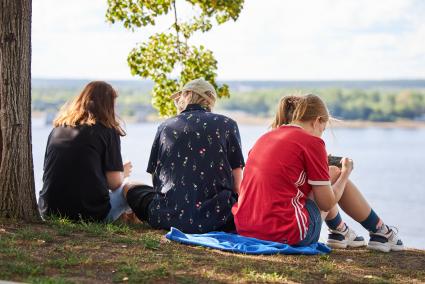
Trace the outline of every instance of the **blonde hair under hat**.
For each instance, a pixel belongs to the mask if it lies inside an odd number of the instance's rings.
[[[181,92],[189,91],[193,92],[199,95],[204,98],[211,103],[214,103],[217,97],[217,94],[213,85],[204,79],[202,78],[197,78],[185,84],[181,91],[177,92],[172,95],[171,96],[172,100],[178,97],[183,93]]]

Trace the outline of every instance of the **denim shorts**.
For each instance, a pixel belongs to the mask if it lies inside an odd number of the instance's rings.
[[[305,208],[306,208],[310,218],[308,219],[310,220],[308,229],[305,238],[299,242],[296,246],[309,246],[310,244],[318,242],[320,235],[322,223],[322,220],[319,208],[318,207],[314,201],[310,199],[306,200]]]
[[[109,191],[110,200],[111,208],[107,216],[105,217],[104,222],[106,222],[110,223],[116,221],[121,215],[122,214],[127,211],[131,209],[130,208],[126,200],[123,195],[123,189],[126,183],[124,182],[119,188],[113,191]]]

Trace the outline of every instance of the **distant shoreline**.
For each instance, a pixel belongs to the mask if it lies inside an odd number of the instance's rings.
[[[383,128],[387,129],[394,128],[405,128],[412,129],[421,128],[419,129],[425,128],[425,121],[402,120],[398,120],[400,121],[389,122],[385,122],[363,121],[345,121],[337,122],[332,124],[332,127],[337,128]]]
[[[377,122],[373,121],[351,120],[341,120],[337,121],[331,122],[331,128],[378,128],[390,129],[393,128],[420,129],[425,128],[425,121],[407,120],[399,120],[392,122]],[[259,117],[251,115],[241,112],[226,112],[221,110],[216,112],[225,115],[231,118],[241,125],[263,125],[267,126],[271,124],[274,118],[270,117]],[[146,121],[136,121],[135,117],[123,117],[123,120],[128,124],[150,122],[155,123],[155,122],[159,123],[165,119],[161,118],[155,115],[151,116],[147,116]],[[32,117],[38,120],[42,119],[47,115],[42,112],[33,112]]]
[[[352,120],[341,120],[331,122],[331,128],[383,128],[387,129],[394,128],[409,128],[407,129],[425,128],[425,121],[407,120],[399,120],[392,122],[378,122],[374,121]],[[230,117],[236,121],[240,124],[255,125],[270,125],[274,119],[271,117],[258,117],[244,113],[236,112],[220,112],[223,114]]]

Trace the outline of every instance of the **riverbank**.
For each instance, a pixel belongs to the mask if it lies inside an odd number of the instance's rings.
[[[337,120],[331,122],[331,128],[382,128],[386,129],[395,128],[418,129],[425,129],[425,121],[419,120],[399,120],[391,122],[381,122],[357,120]],[[251,125],[270,125],[273,120],[273,117],[263,117],[251,115],[245,112],[231,111],[233,112],[218,110],[217,113],[225,115],[235,120],[238,124]],[[152,114],[145,117],[143,121],[139,121],[135,116],[127,116],[121,117],[126,124],[133,124],[143,122],[159,123],[165,119],[156,114]],[[33,120],[38,124],[42,124],[46,121],[49,126],[52,122],[53,117],[46,119],[46,113],[42,112],[33,112],[32,115]]]
[[[421,128],[419,129],[425,128],[425,121],[413,120],[398,120],[391,122],[363,121],[365,120],[335,120],[331,121],[331,128],[383,128],[387,129],[394,128],[403,128],[412,129]],[[252,115],[242,112],[220,112],[225,115],[229,116],[240,124],[257,125],[271,125],[274,118],[272,117],[260,117]]]
[[[314,256],[291,256],[285,255],[263,256],[252,256],[228,253],[197,247],[187,246],[168,241],[163,237],[166,232],[151,230],[145,225],[74,223],[64,220],[58,219],[43,223],[33,224],[0,219],[0,280],[19,281],[38,283],[138,283],[146,282],[165,283],[203,283],[207,282],[218,283],[279,282],[327,282],[331,283],[352,282],[370,283],[413,282],[425,282],[425,251],[412,249],[402,252],[385,254],[364,249],[335,250],[328,255]]]

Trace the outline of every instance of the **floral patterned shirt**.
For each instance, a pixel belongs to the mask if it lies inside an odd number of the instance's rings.
[[[156,195],[149,206],[148,220],[151,226],[158,228],[168,229],[173,226],[187,233],[202,233],[217,230],[224,226],[231,215],[231,208],[238,198],[233,190],[233,182],[232,169],[241,168],[245,165],[241,147],[240,135],[236,122],[225,116],[208,112],[199,105],[191,104],[182,113],[167,120],[159,126],[152,148],[147,171],[153,175],[153,185]]]

